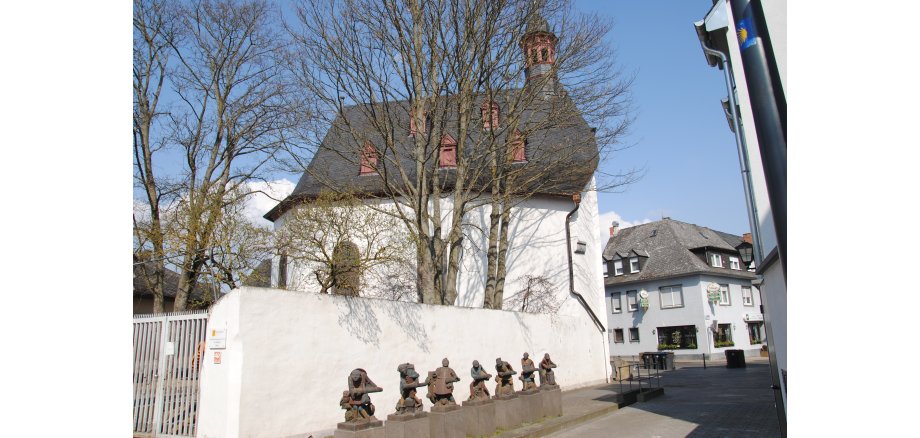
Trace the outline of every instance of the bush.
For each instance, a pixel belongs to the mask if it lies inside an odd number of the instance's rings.
[[[716,341],[715,343],[715,347],[717,348],[726,347],[730,347],[734,346],[734,345],[733,341]]]

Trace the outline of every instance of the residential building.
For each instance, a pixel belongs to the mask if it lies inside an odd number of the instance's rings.
[[[739,161],[753,235],[754,255],[758,277],[755,281],[764,300],[765,328],[771,340],[768,346],[778,416],[784,437],[786,432],[787,321],[787,297],[784,259],[786,219],[786,196],[785,91],[787,87],[786,70],[786,1],[734,0],[714,0],[712,7],[701,21],[694,23],[706,63],[722,71],[725,77],[728,96],[720,102],[738,146]],[[745,72],[745,62],[751,63],[751,71]],[[742,60],[742,52],[746,52],[747,61]]]
[[[742,237],[679,221],[666,218],[659,221],[617,230],[615,224],[603,253],[603,260],[608,265],[605,283],[607,303],[607,322],[611,356],[636,356],[644,352],[670,351],[679,356],[700,358],[704,355],[721,355],[725,349],[743,349],[746,355],[758,355],[765,340],[760,294],[752,282],[756,277],[749,269],[751,243],[749,233]]]

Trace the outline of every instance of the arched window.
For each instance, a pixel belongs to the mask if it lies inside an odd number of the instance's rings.
[[[526,161],[526,141],[523,135],[519,130],[515,129],[511,135],[509,140],[510,152],[512,161],[517,162],[522,162]]]
[[[441,140],[439,158],[439,167],[456,167],[456,153],[457,143],[449,134],[445,134]]]
[[[497,103],[487,100],[481,106],[481,113],[483,124],[483,129],[486,130],[497,128],[499,124],[499,107]]]
[[[376,168],[378,160],[378,153],[376,148],[370,141],[366,141],[360,157],[360,170],[359,174],[362,175],[373,173]]]

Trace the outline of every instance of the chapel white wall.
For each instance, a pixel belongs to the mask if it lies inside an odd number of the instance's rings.
[[[564,390],[605,382],[610,366],[596,326],[586,317],[539,315],[497,310],[432,305],[248,287],[233,291],[214,305],[208,327],[227,327],[228,337],[221,364],[203,360],[198,437],[274,437],[300,435],[326,436],[344,417],[338,403],[351,369],[362,368],[385,391],[371,395],[379,419],[393,412],[398,398],[398,364],[411,361],[422,376],[439,366],[442,358],[447,357],[462,380],[455,386],[455,399],[464,401],[469,395],[469,369],[474,358],[493,372],[495,357],[501,357],[519,371],[521,354],[526,351],[537,361],[548,351],[557,364],[556,379]]]

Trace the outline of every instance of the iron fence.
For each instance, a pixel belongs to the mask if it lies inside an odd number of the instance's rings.
[[[136,315],[133,322],[134,328],[133,340],[134,356],[133,391],[134,396],[133,421],[135,436],[164,437],[195,437],[198,403],[200,362],[204,353],[208,312],[206,311],[179,312],[151,315]]]

